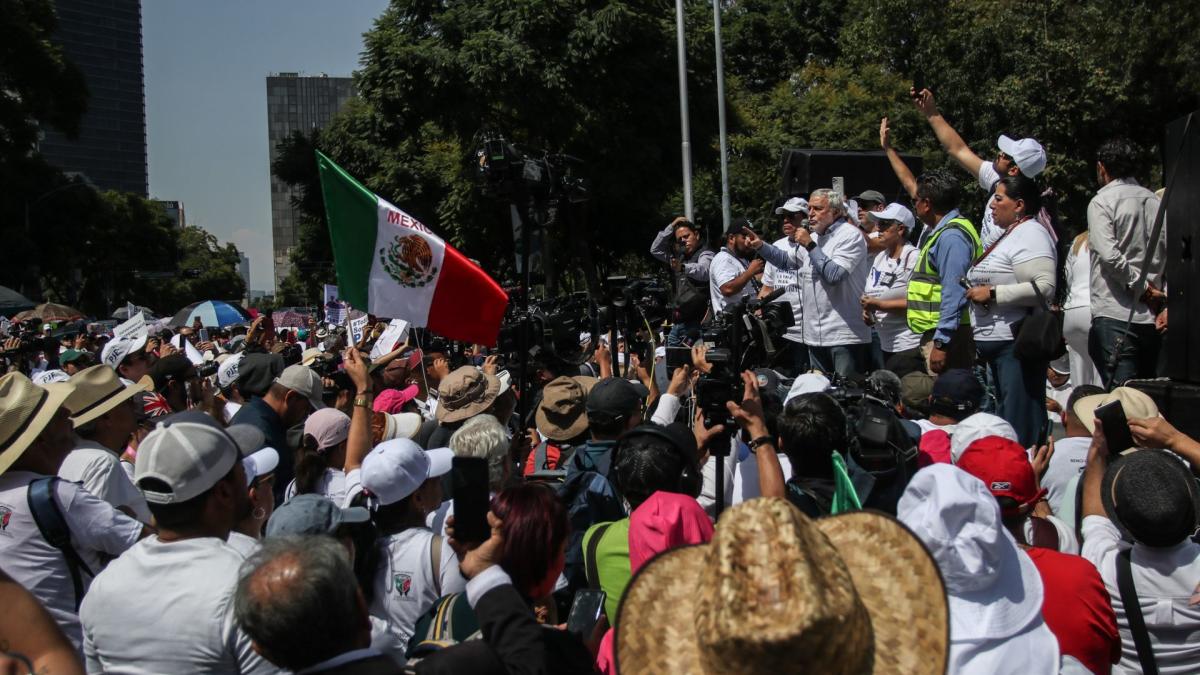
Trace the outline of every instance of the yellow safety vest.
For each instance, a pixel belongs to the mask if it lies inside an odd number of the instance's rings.
[[[941,235],[948,230],[956,229],[966,233],[973,246],[973,259],[977,259],[983,252],[980,240],[974,226],[969,220],[960,217],[952,219],[942,228],[929,237],[920,251],[917,262],[907,287],[907,323],[910,330],[919,335],[938,327],[942,294],[942,280],[930,257],[929,252]],[[964,311],[960,317],[960,324],[969,326],[970,320],[969,313]],[[957,283],[957,280],[947,280],[951,283]]]

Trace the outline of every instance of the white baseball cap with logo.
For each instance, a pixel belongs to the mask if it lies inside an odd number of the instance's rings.
[[[781,215],[786,212],[791,213],[803,212],[807,215],[809,212],[809,205],[806,199],[802,197],[791,197],[783,205],[775,209],[775,215]]]
[[[104,347],[101,354],[102,363],[116,370],[128,355],[145,347],[147,340],[147,335],[143,333],[132,337],[113,338]]]
[[[361,470],[362,486],[384,506],[398,502],[411,495],[428,479],[441,476],[449,472],[452,466],[453,451],[448,448],[439,448],[426,451],[414,442],[405,438],[398,438],[380,443],[364,458]]]
[[[908,230],[912,230],[915,225],[915,219],[911,211],[903,205],[898,203],[890,203],[880,211],[872,212],[868,212],[868,217],[874,220],[888,220],[901,222]]]
[[[1025,177],[1034,178],[1044,170],[1047,160],[1045,151],[1039,142],[1032,138],[1026,138],[1018,140],[1012,139],[1002,134],[997,141],[997,145],[1000,151],[1011,157]]]
[[[236,382],[239,374],[239,366],[240,362],[244,356],[244,353],[238,353],[223,360],[217,371],[217,379],[218,387],[222,389],[226,389]]]

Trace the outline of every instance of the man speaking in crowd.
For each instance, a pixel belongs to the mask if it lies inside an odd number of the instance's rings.
[[[818,238],[804,228],[797,229],[794,236],[796,242],[807,251],[810,264],[801,274],[805,340],[812,365],[825,372],[844,375],[866,372],[871,335],[870,328],[861,319],[861,300],[870,266],[866,243],[859,229],[848,222],[842,194],[830,189],[820,189],[813,192],[809,200],[810,225]],[[797,269],[797,262],[775,246],[763,246],[763,241],[755,236],[749,244],[768,262],[782,269]]]
[[[742,301],[755,295],[756,278],[764,269],[764,260],[755,256],[752,241],[761,246],[762,242],[751,230],[749,221],[743,218],[731,220],[729,229],[725,234],[725,244],[713,258],[709,272],[709,288],[713,314],[723,311],[728,304]],[[779,251],[785,261],[787,256]],[[783,267],[786,263],[778,266]]]
[[[674,220],[658,234],[652,244],[650,251],[654,257],[669,264],[675,282],[673,303],[675,307],[674,325],[667,339],[668,346],[678,346],[696,339],[699,335],[700,322],[707,311],[703,288],[709,280],[709,271],[714,255],[705,242],[703,229],[681,216]]]

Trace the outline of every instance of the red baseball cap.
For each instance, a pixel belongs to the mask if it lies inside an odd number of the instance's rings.
[[[1008,497],[1018,502],[1018,508],[1034,504],[1046,494],[1045,488],[1038,489],[1036,476],[1025,449],[1016,442],[1000,436],[988,436],[971,443],[958,459],[957,466],[972,475],[982,480],[995,497]]]

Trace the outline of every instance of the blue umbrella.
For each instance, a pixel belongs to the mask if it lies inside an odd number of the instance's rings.
[[[191,325],[198,316],[202,325],[206,327],[221,327],[248,322],[252,319],[245,309],[236,304],[215,300],[209,300],[193,303],[182,309],[173,316],[168,325],[176,328]]]

